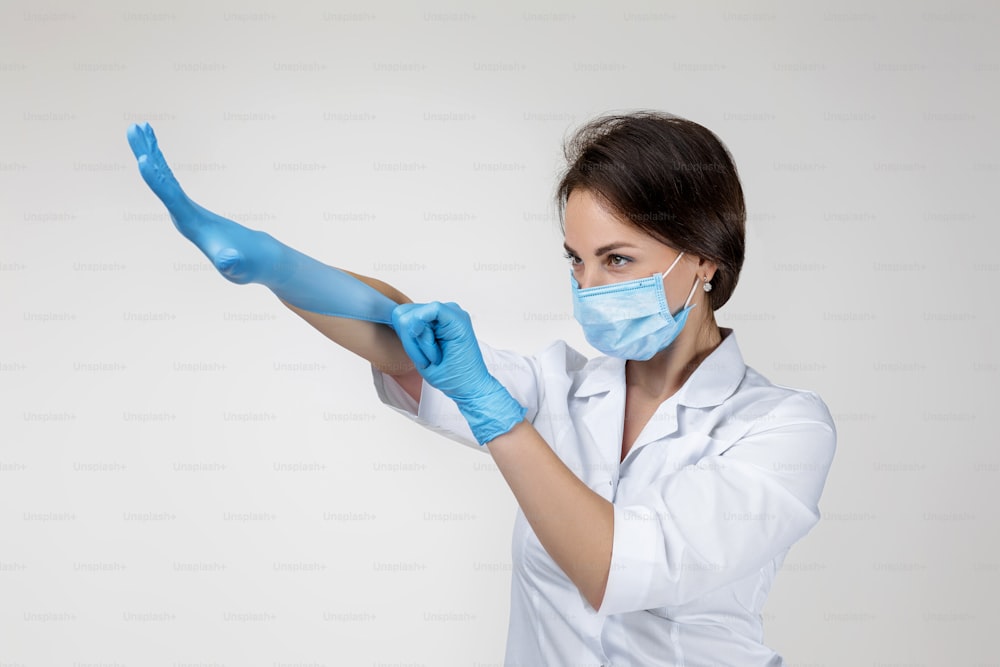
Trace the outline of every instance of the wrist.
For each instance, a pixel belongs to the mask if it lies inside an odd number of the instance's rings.
[[[282,288],[287,286],[297,272],[297,268],[302,265],[302,258],[306,256],[281,242],[269,233],[261,231],[255,239],[255,246],[267,268],[265,272],[269,279],[264,284],[273,290]]]
[[[508,432],[525,419],[528,410],[514,399],[503,385],[493,378],[493,386],[488,393],[480,394],[475,400],[455,400],[456,404],[468,423],[478,443],[483,446],[495,438]]]

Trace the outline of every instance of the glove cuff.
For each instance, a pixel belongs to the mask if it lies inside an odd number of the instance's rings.
[[[475,400],[455,402],[460,411],[467,421],[480,446],[484,445],[499,436],[509,431],[524,419],[527,409],[520,405],[510,394],[505,387],[494,379],[495,388],[485,395],[481,395]]]

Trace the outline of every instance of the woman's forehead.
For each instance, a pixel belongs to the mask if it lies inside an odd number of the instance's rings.
[[[564,215],[564,224],[567,236],[572,232],[578,234],[611,233],[637,235],[641,235],[641,231],[619,217],[613,212],[597,197],[585,190],[573,191],[568,199]]]
[[[609,245],[627,245],[632,248],[647,249],[661,249],[666,245],[630,223],[624,221],[601,204],[600,200],[585,191],[575,198],[577,191],[573,191],[568,199],[564,217],[564,244],[574,252],[600,255],[599,249],[606,251]]]

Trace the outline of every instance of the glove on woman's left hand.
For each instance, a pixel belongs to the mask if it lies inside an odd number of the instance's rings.
[[[485,364],[467,312],[454,303],[435,302],[423,304],[400,304],[392,310],[392,324],[406,352],[424,379],[454,401],[468,422],[479,444],[483,445],[511,429],[522,420],[527,412],[489,372]]]

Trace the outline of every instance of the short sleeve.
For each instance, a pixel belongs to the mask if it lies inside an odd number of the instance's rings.
[[[746,435],[722,453],[703,458],[696,463],[661,477],[632,504],[614,506],[614,533],[609,577],[599,613],[612,614],[683,604],[756,572],[808,533],[820,518],[818,504],[835,450],[836,436],[832,418],[820,398],[811,392],[799,392],[782,401]]]
[[[375,389],[380,400],[394,410],[421,425],[446,437],[488,454],[487,448],[479,445],[470,428],[454,401],[424,380],[421,387],[421,396],[419,404],[403,389],[393,377],[371,366]],[[518,354],[512,351],[497,349],[478,341],[485,365],[489,371],[527,411],[525,418],[532,423],[538,411],[540,375],[536,359]]]

